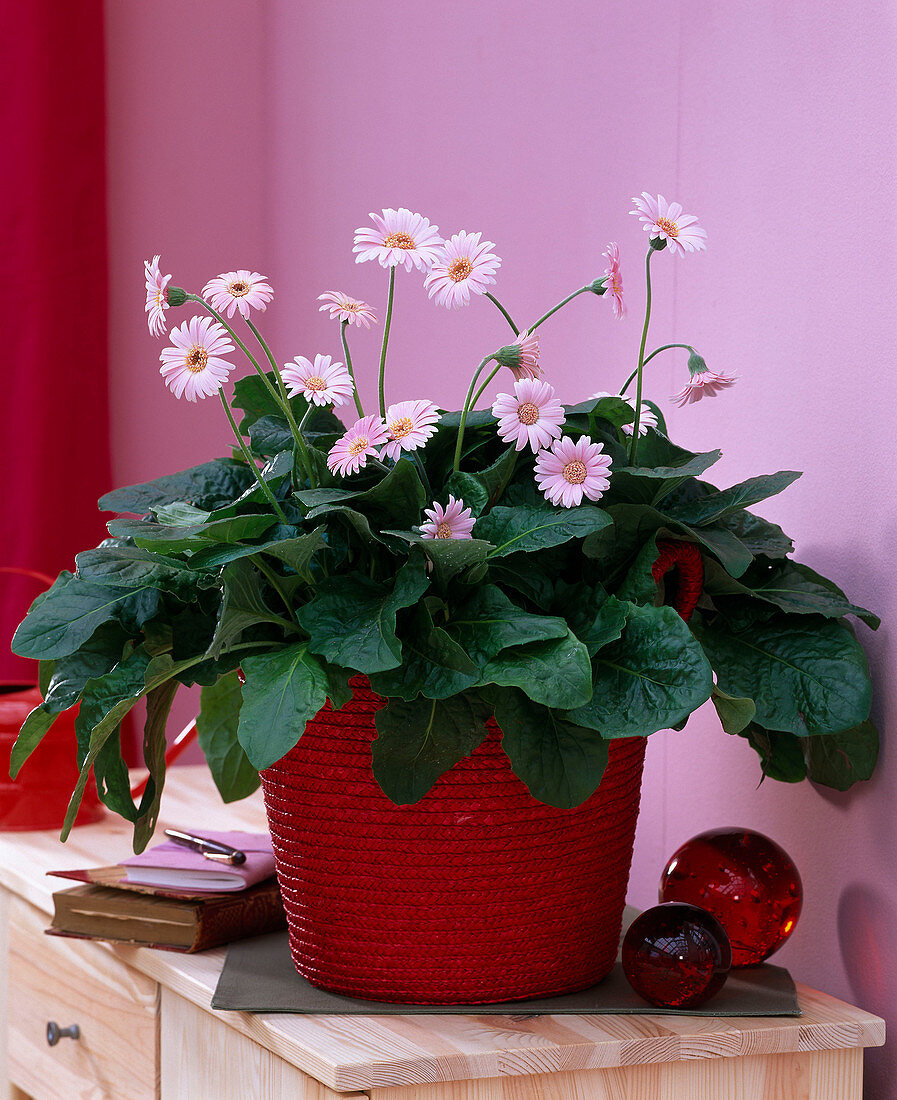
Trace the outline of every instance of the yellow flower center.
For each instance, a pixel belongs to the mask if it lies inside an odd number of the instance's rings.
[[[229,284],[228,289],[229,292],[232,296],[237,297],[245,296],[249,291],[249,285],[242,281],[234,281]]]
[[[305,380],[305,388],[317,392],[323,392],[326,388],[326,384],[324,380],[317,376],[311,376]]]
[[[416,248],[414,240],[408,234],[401,232],[397,232],[389,235],[383,240],[383,246],[387,248],[394,248],[412,250]]]
[[[456,282],[461,282],[468,278],[472,272],[473,266],[470,260],[466,258],[458,258],[447,269],[447,273],[450,279]]]
[[[201,372],[206,368],[208,360],[208,351],[202,346],[194,345],[187,354],[185,361],[188,370],[195,374]]]
[[[568,483],[576,485],[581,484],[586,480],[587,474],[587,469],[585,464],[579,460],[573,460],[564,466],[563,471],[563,476]]]
[[[446,521],[437,526],[436,537],[440,539],[448,539],[452,538],[452,531],[451,527]]]
[[[352,458],[364,451],[368,448],[368,441],[367,437],[360,436],[351,443],[349,447],[349,453]]]
[[[395,440],[400,440],[407,436],[413,429],[413,422],[409,417],[403,417],[389,424],[389,430]]]
[[[167,298],[165,290],[159,290],[156,294],[155,299],[157,307],[162,308],[167,304]]]
[[[675,222],[665,218],[658,218],[656,225],[661,229],[670,237],[674,239],[678,238],[679,232],[679,227]]]
[[[517,414],[520,423],[529,426],[535,424],[539,418],[539,409],[533,402],[524,402],[518,406]]]

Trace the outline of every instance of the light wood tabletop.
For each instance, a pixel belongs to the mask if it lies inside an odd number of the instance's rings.
[[[659,1097],[659,1067],[686,1066],[682,1073],[703,1073],[710,1088],[727,1089],[725,1072],[754,1073],[753,1066],[789,1064],[806,1081],[821,1073],[819,1090],[800,1092],[801,1096],[853,1097],[861,1067],[861,1048],[884,1043],[884,1021],[822,992],[797,985],[802,1017],[728,1018],[652,1015],[524,1017],[482,1015],[319,1016],[212,1012],[208,1006],[224,961],[224,948],[190,956],[143,948],[102,945],[123,962],[334,1091],[367,1095],[378,1100],[449,1100],[501,1100],[512,1097]],[[116,863],[130,853],[129,826],[110,815],[100,824],[75,829],[64,846],[53,833],[0,833],[0,886],[47,914],[52,913],[52,892],[65,887],[65,880],[47,877],[45,871]],[[222,804],[204,767],[184,766],[169,772],[159,827],[259,830],[267,827],[260,795],[229,806]],[[631,1069],[626,1092],[611,1091],[614,1075],[596,1071]],[[784,1086],[777,1092],[756,1092],[756,1096],[797,1096]],[[794,1056],[770,1062],[768,1056]],[[732,1091],[719,1096],[751,1095]],[[688,1095],[673,1090],[662,1095]]]

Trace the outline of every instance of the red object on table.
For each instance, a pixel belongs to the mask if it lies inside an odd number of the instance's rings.
[[[727,931],[732,949],[733,967],[757,965],[776,951],[793,932],[802,907],[802,885],[798,871],[785,851],[776,843],[762,834],[739,828],[721,828],[697,835],[680,847],[669,860],[661,878],[659,898],[662,902],[687,902],[712,912]]]
[[[296,969],[313,984],[332,991],[373,1000],[418,1003],[482,1003],[551,995],[589,987],[607,974],[616,957],[637,816],[645,737],[611,740],[608,765],[596,794],[575,809],[561,809],[536,801],[512,770],[493,719],[482,745],[444,774],[417,804],[396,805],[382,792],[372,774],[371,745],[376,735],[374,717],[386,701],[372,691],[365,676],[352,677],[353,698],[336,712],[328,704],[307,725],[299,743],[261,777]]]
[[[692,904],[668,903],[656,906],[640,914],[627,931],[622,948],[622,963],[625,975],[635,991],[650,1003],[667,1008],[694,1008],[713,997],[724,985],[731,967],[732,955],[726,932],[714,916]]]
[[[62,826],[69,800],[78,780],[79,769],[76,762],[74,722],[78,707],[62,713],[23,766],[15,781],[9,778],[10,754],[21,726],[30,711],[42,701],[38,688],[33,685],[0,683],[0,831],[16,831],[57,829]],[[104,814],[92,776],[88,781],[75,825],[89,824],[100,820]]]

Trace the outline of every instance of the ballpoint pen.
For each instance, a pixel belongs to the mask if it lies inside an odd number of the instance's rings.
[[[243,864],[246,860],[246,856],[243,851],[210,839],[173,829],[165,829],[165,835],[173,842],[192,849],[200,853],[207,859],[233,865]]]

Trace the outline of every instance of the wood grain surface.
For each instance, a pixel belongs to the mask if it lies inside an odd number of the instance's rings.
[[[378,1100],[400,1100],[399,1087],[444,1082],[473,1082],[443,1095],[473,1100],[513,1095],[496,1090],[501,1079],[569,1074],[580,1071],[702,1061],[709,1064],[704,1069],[687,1066],[677,1073],[710,1075],[736,1071],[711,1065],[721,1060],[745,1062],[763,1055],[850,1050],[884,1043],[884,1021],[825,994],[797,985],[802,1018],[716,1018],[656,1016],[476,1016],[404,1016],[351,1017],[209,1013],[233,1029],[336,1091],[371,1090]],[[102,824],[75,829],[65,846],[51,833],[0,834],[0,884],[48,913],[52,912],[51,893],[65,882],[43,876],[44,870],[115,863],[129,853],[129,830],[122,822],[110,817]],[[260,830],[266,827],[260,795],[229,806],[222,805],[205,767],[173,768],[166,788],[159,827]],[[141,948],[101,948],[206,1012],[225,957],[223,948],[190,957]],[[832,1073],[846,1073],[856,1059],[829,1059]],[[792,1060],[799,1078],[802,1063]]]
[[[9,976],[8,1057],[10,1077],[35,1100],[88,1100],[151,1100],[158,1094],[158,990],[155,982],[104,952],[84,950],[80,942],[46,938],[44,914],[15,896],[9,905]],[[54,1048],[47,1043],[46,1026],[51,1019],[63,1027],[79,1024],[80,1038],[62,1038]]]
[[[208,1097],[217,1100],[269,1100],[288,1097],[292,1100],[362,1100],[366,1094],[335,1092],[307,1075],[178,996],[163,989],[161,1015],[161,1100],[197,1100]],[[194,1056],[197,1049],[204,1051],[201,1061]]]

